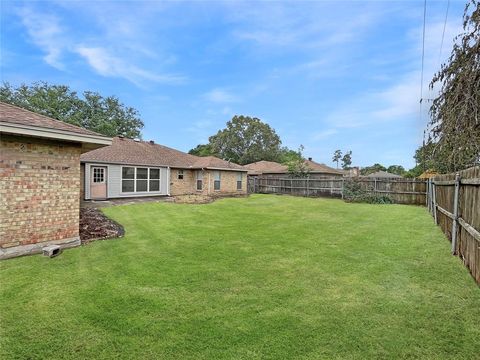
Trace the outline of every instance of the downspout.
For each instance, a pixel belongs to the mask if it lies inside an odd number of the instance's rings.
[[[209,196],[211,192],[210,188],[211,190],[211,184],[210,171],[208,171],[208,194]]]
[[[167,167],[167,196],[170,196],[170,189],[171,175],[171,171],[170,167]]]

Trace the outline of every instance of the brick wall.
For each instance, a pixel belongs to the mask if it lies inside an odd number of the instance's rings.
[[[214,175],[215,171],[211,170],[203,170],[203,191],[196,191],[196,171],[190,170],[183,170],[184,175],[183,180],[178,179],[178,169],[171,169],[170,184],[170,194],[173,195],[198,194],[205,195],[230,195],[247,194],[247,177],[246,172],[242,172],[242,190],[237,190],[237,176],[240,172],[230,171],[220,171],[221,180],[220,189],[219,191],[214,190]]]
[[[80,145],[26,137],[16,137],[2,134],[0,141],[0,250],[47,242],[57,244],[74,240],[78,241],[79,231],[80,163],[79,159],[81,151]]]

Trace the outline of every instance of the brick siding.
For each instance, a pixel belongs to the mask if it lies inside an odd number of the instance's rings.
[[[24,137],[11,136],[2,134],[0,141],[0,249],[5,249],[17,246],[49,242],[60,244],[64,240],[78,239],[79,233],[80,160],[81,146],[75,144]]]
[[[203,170],[203,191],[196,191],[196,171],[190,170],[183,170],[183,179],[178,179],[178,169],[171,169],[170,182],[170,194],[174,196],[177,195],[196,194],[207,195],[230,195],[247,194],[247,176],[246,172],[242,172],[242,190],[237,190],[237,175],[241,172],[231,171],[220,171],[221,182],[219,191],[214,190],[214,170]]]

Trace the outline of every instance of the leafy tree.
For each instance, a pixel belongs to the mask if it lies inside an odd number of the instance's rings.
[[[279,157],[281,141],[275,130],[258,118],[245,116],[234,116],[232,120],[228,121],[225,128],[209,138],[209,144],[213,152],[222,158],[227,159],[242,165],[261,160],[265,160],[276,161]]]
[[[297,156],[288,162],[287,163],[288,171],[291,176],[296,177],[308,177],[310,170],[310,169],[306,163],[302,153],[303,153],[304,147],[305,146],[301,145],[300,146],[297,152],[296,151]]]
[[[350,168],[350,166],[352,163],[352,151],[347,151],[343,156],[341,162],[342,160],[342,168],[346,170]]]
[[[216,156],[216,155],[212,150],[210,145],[208,144],[199,144],[194,148],[190,150],[189,151],[188,153],[192,155],[201,156]]]
[[[441,85],[440,93],[433,101],[430,110],[431,119],[429,124],[432,128],[429,138],[429,144],[433,145],[432,158],[436,169],[441,172],[447,172],[456,171],[480,163],[480,118],[479,114],[480,96],[480,2],[476,0],[471,0],[465,8],[463,26],[463,33],[457,36],[449,59],[434,76],[430,84],[430,88],[434,88],[437,84]]]
[[[406,172],[405,168],[403,166],[399,165],[392,165],[387,168],[387,172],[392,173],[390,174],[395,174],[403,176]]]
[[[365,167],[361,169],[360,173],[365,176],[378,171],[386,171],[387,169],[383,165],[376,163],[374,165]]]
[[[342,156],[342,151],[339,149],[335,151],[332,159],[333,162],[336,162],[337,166],[337,170],[339,167],[339,161],[341,160]]]
[[[85,91],[82,98],[67,86],[63,85],[51,85],[45,82],[36,82],[29,86],[24,84],[16,88],[5,82],[0,88],[0,100],[58,120],[85,128],[111,137],[121,135],[130,138],[141,138],[141,130],[144,126],[137,110],[131,107],[126,106],[115,96],[104,97],[95,92]]]
[[[304,160],[302,156],[301,152],[290,149],[287,147],[281,147],[279,155],[277,161],[283,164],[287,164],[294,161],[299,160]],[[301,148],[303,151],[303,147],[301,144]]]

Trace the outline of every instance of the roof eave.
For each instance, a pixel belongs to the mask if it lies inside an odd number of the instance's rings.
[[[9,134],[44,138],[67,141],[81,143],[86,152],[100,147],[107,146],[112,144],[112,139],[104,136],[77,133],[69,131],[48,128],[33,126],[23,125],[0,121],[0,132]]]

